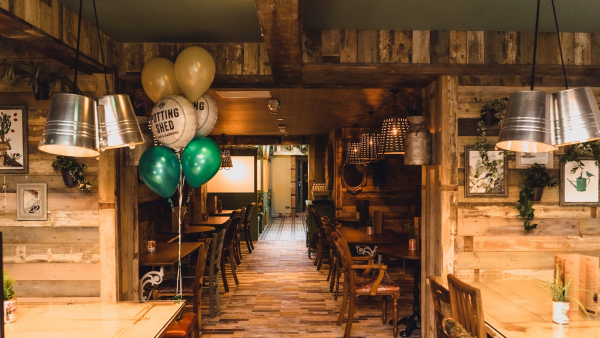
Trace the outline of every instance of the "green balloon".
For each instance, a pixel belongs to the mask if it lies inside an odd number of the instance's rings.
[[[197,188],[210,180],[218,171],[221,165],[221,152],[219,147],[216,142],[209,138],[205,137],[200,137],[191,141],[182,152],[181,161],[183,173],[191,188]]]
[[[178,187],[181,171],[181,166],[175,154],[169,149],[161,146],[157,146],[147,149],[142,155],[139,161],[139,171],[142,181],[152,190],[162,197],[167,198],[172,196]]]

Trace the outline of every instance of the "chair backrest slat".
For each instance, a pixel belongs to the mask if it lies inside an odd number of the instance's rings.
[[[451,306],[452,310],[452,317],[463,326],[466,331],[470,333],[473,337],[482,338],[486,338],[486,334],[481,295],[480,290],[461,281],[450,273],[448,279]]]
[[[192,302],[193,312],[197,314],[199,310],[200,294],[200,290],[202,286],[204,270],[205,270],[206,262],[212,239],[206,238],[201,244],[198,250],[198,258],[196,264],[195,278],[194,285],[194,292]]]
[[[222,254],[222,250],[224,241],[224,235],[228,227],[231,223],[231,220],[229,220],[223,224],[223,228],[220,232],[213,235],[211,248],[210,253],[210,260],[209,269],[210,279],[214,281],[215,279],[213,278],[216,272],[219,268]]]
[[[230,224],[227,226],[226,231],[224,236],[224,240],[223,249],[225,250],[229,250],[232,248],[237,229],[238,223],[239,223],[241,219],[242,218],[238,216],[228,221]]]
[[[246,227],[249,226],[250,217],[251,217],[253,209],[256,204],[257,203],[253,202],[247,205],[245,215],[244,217],[244,221],[243,225]]]
[[[336,247],[338,255],[343,267],[344,272],[344,276],[348,276],[350,283],[351,290],[355,290],[355,282],[356,274],[355,270],[350,267],[353,265],[352,255],[346,240],[338,233],[334,232],[331,236],[333,243]]]
[[[450,306],[450,295],[448,289],[447,289],[437,282],[433,276],[429,276],[428,279],[430,283],[430,287],[431,291],[434,308],[435,319],[438,336],[436,337],[441,338],[446,338],[449,336],[444,332],[443,323],[443,319],[451,314],[444,314],[442,307],[442,302]]]

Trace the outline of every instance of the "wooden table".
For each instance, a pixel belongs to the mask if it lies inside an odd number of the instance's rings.
[[[139,261],[139,266],[160,267],[160,271],[149,271],[141,278],[139,291],[140,295],[140,300],[147,301],[151,293],[151,290],[147,297],[144,294],[144,289],[147,285],[152,290],[156,288],[162,281],[164,276],[164,266],[172,266],[179,261],[179,257],[184,258],[199,248],[201,243],[197,242],[181,242],[181,256],[179,253],[179,242],[174,242],[172,243],[157,243],[156,252],[152,253],[146,252],[140,254]]]
[[[219,229],[222,227],[219,227],[231,218],[228,216],[209,216],[207,220],[205,221],[196,222],[189,225],[196,225],[213,226]]]
[[[215,230],[215,227],[203,225],[189,225],[187,230],[182,231],[182,234],[187,235],[201,233],[211,232]],[[168,230],[162,229],[157,231],[157,232],[162,233],[174,234],[178,234],[178,231],[171,229]]]
[[[405,330],[400,333],[400,337],[409,337],[414,329],[421,327],[419,287],[420,279],[420,266],[421,254],[420,250],[409,250],[408,243],[401,245],[393,245],[379,246],[376,251],[379,255],[387,256],[392,258],[408,260],[414,263],[413,265],[414,269],[413,304],[413,314],[400,319],[399,324],[407,324]]]
[[[235,210],[223,210],[220,212],[214,211],[210,211],[209,214],[209,216],[225,216],[229,217]]]
[[[465,282],[481,290],[484,318],[486,323],[496,337],[517,338],[546,337],[575,338],[600,338],[600,317],[591,317],[591,321],[578,309],[570,308],[570,323],[566,325],[560,325],[552,322],[552,302],[550,293],[542,287],[544,281],[531,277],[507,277],[487,278],[481,277],[477,282],[472,278],[460,278]],[[436,277],[443,285],[447,286],[447,278]]]
[[[397,244],[408,245],[408,234],[401,234],[388,229],[384,229],[381,234],[367,235],[367,230],[364,228],[357,229],[350,227],[343,227],[337,230],[340,235],[347,241],[349,245],[356,245],[357,253],[363,255],[375,255],[377,246],[388,244]]]
[[[357,230],[360,224],[366,224],[368,220],[361,220],[354,217],[337,217],[333,219],[338,222],[342,223],[343,226],[348,226],[353,225]]]
[[[184,307],[185,302],[165,301],[158,302],[138,303],[131,302],[99,303],[52,304],[44,303],[18,303],[18,318],[16,322],[5,325],[5,334],[7,338],[52,338],[75,337],[98,338],[121,337],[162,337],[169,326],[176,318]]]

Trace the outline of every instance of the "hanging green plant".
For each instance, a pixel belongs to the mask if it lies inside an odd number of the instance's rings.
[[[492,174],[497,174],[499,165],[501,161],[498,160],[490,161],[488,154],[488,145],[486,133],[486,125],[489,126],[497,123],[502,125],[506,111],[508,101],[508,97],[493,100],[483,106],[480,112],[481,114],[481,119],[478,123],[477,131],[480,135],[475,143],[475,146],[482,160],[482,164],[487,171]],[[510,151],[503,151],[503,155],[508,156],[514,153]]]
[[[519,217],[524,218],[524,227],[526,231],[529,231],[537,228],[537,224],[533,223],[532,222],[534,218],[533,199],[537,189],[539,191],[539,196],[541,199],[541,193],[538,189],[542,189],[546,187],[551,188],[556,187],[558,183],[558,180],[556,176],[552,176],[547,173],[544,166],[536,163],[525,170],[522,180],[519,185],[521,189],[518,202],[516,208],[519,212]]]
[[[568,162],[577,162],[577,165],[572,169],[572,173],[574,173],[580,168],[584,166],[581,160],[581,156],[585,156],[591,154],[595,161],[596,166],[600,167],[600,143],[597,141],[591,141],[589,142],[581,143],[567,146],[565,149],[565,155],[561,159],[561,163],[565,164]]]
[[[85,168],[85,164],[81,164],[77,162],[75,158],[71,157],[61,156],[57,156],[55,161],[52,164],[54,171],[68,172],[73,179],[77,182],[78,189],[88,193],[91,192],[92,186],[90,182],[86,180],[83,174],[83,169]]]

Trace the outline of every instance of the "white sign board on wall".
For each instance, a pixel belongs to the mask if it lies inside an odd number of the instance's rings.
[[[222,169],[207,183],[208,191],[210,193],[251,193],[255,192],[254,180],[256,164],[254,156],[231,156],[233,167],[228,170]]]

